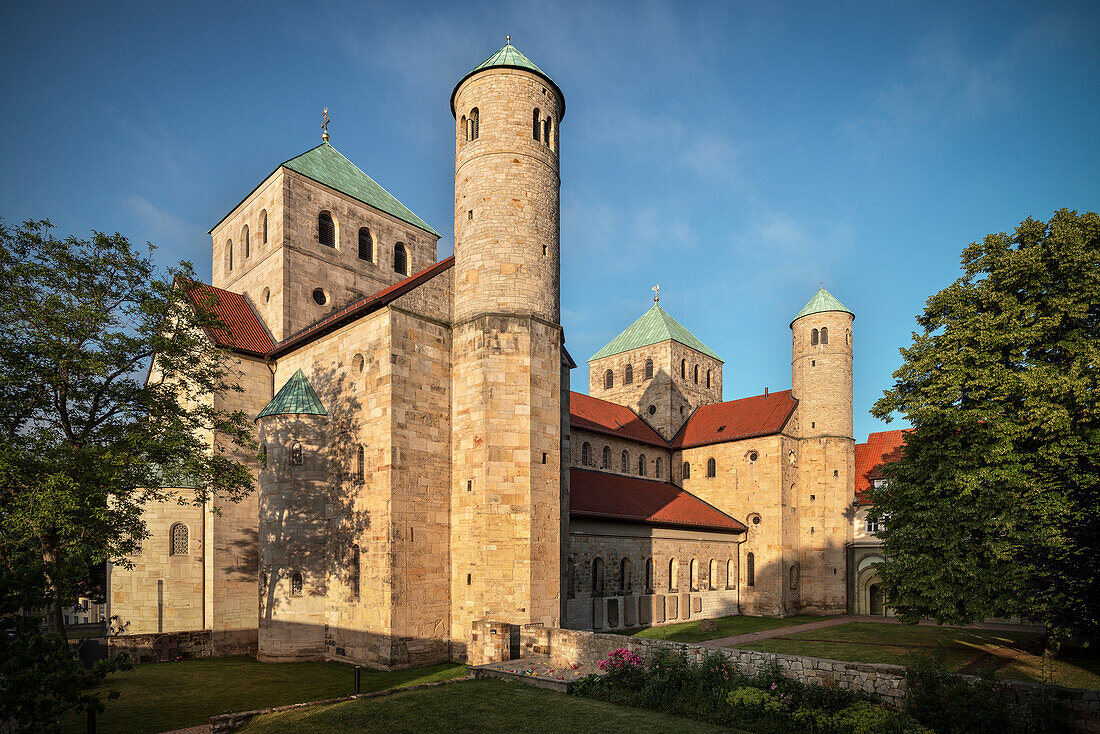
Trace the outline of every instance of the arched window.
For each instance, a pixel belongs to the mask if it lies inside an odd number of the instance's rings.
[[[538,142],[540,135],[540,110],[536,107],[533,112],[532,131],[534,140]]]
[[[592,596],[602,596],[604,591],[604,573],[603,562],[601,558],[595,558],[592,563],[591,570],[591,586]]]
[[[318,216],[318,240],[319,244],[331,247],[336,247],[335,223],[330,213],[323,211]]]
[[[752,588],[755,584],[754,554],[751,552],[747,554],[746,563],[746,585]]]
[[[695,365],[693,369],[693,380],[696,385],[699,381],[699,365]]]
[[[479,111],[476,107],[471,110],[470,122],[471,126],[471,139],[474,140],[478,139],[479,135]]]
[[[591,448],[589,442],[584,442],[582,445],[581,458],[581,462],[582,466],[588,466],[591,460],[590,455]]]
[[[291,575],[291,595],[295,597],[300,597],[303,593],[303,581],[302,574],[297,572]]]
[[[629,593],[632,587],[631,576],[631,563],[629,559],[624,557],[620,562],[620,592]]]
[[[353,599],[358,600],[360,597],[360,548],[357,544],[352,546],[352,553],[350,574],[349,585],[352,593]]]
[[[632,384],[633,380],[633,374],[632,365],[628,364],[625,368],[624,373],[624,384]]]
[[[698,562],[695,558],[691,559],[689,568],[690,574],[689,582],[690,582],[690,591],[697,591],[699,587],[698,568]]]
[[[706,377],[706,386],[708,389],[712,387],[711,380],[711,370],[707,370]]]
[[[628,452],[624,449],[621,454],[621,471],[626,474],[629,470],[629,461]]]
[[[250,255],[250,244],[249,229],[247,225],[245,225],[242,231],[242,238],[244,245],[244,255],[247,259]]]
[[[366,261],[373,262],[374,256],[374,245],[372,236],[368,228],[364,227],[359,229],[358,238],[358,259]]]
[[[798,588],[798,571],[796,565],[792,565],[789,570],[790,584],[790,589],[794,590]]]
[[[710,590],[716,590],[718,587],[718,564],[716,559],[711,559],[709,566],[709,575],[708,584]]]
[[[678,560],[674,558],[669,561],[669,591],[674,592],[678,590]]]
[[[188,529],[186,525],[181,523],[177,523],[172,526],[170,532],[170,539],[171,543],[170,550],[170,555],[189,555],[189,550]]]
[[[576,570],[576,565],[574,559],[570,557],[567,562],[566,573],[566,582],[565,580],[567,598],[575,598]]]
[[[266,469],[268,460],[268,451],[267,444],[263,444],[261,448],[260,456],[261,466]]]
[[[646,463],[645,454],[640,454],[638,461],[638,472],[639,476],[646,476]]]
[[[550,118],[547,118],[544,122],[543,130],[544,136],[543,142],[550,147],[552,136],[552,123]]]
[[[363,446],[359,446],[357,449],[356,468],[356,477],[358,482],[363,482],[365,478],[365,450]]]
[[[662,460],[659,456],[655,460],[655,478],[659,479],[663,479],[662,470]]]
[[[648,380],[653,378],[653,360],[647,359],[644,366],[644,378]]]
[[[605,373],[604,378],[604,389],[611,389],[614,384],[614,376],[612,370],[608,369]]]
[[[609,446],[605,446],[603,450],[602,463],[602,469],[610,469],[611,465],[611,450]]]
[[[301,443],[297,441],[292,443],[290,455],[291,459],[291,465],[297,466],[301,466],[303,462],[302,447]]]
[[[228,240],[226,245],[227,249],[227,254],[228,270],[232,271],[234,267],[233,249],[233,245],[232,240]]]
[[[828,344],[828,331],[827,327],[822,327],[820,331],[820,344],[824,345]]]
[[[262,222],[262,244],[267,244],[268,240],[268,215],[265,209],[261,212]]]
[[[716,462],[714,458],[709,458],[707,462],[707,477],[712,478],[716,477]]]
[[[681,363],[681,377],[682,379],[686,379],[686,360],[682,360]]]
[[[462,128],[465,141],[469,141],[470,137],[470,132],[468,124],[467,117],[463,115],[460,123]]]
[[[690,479],[690,466],[689,462],[684,462],[682,468],[682,479]]]
[[[819,333],[817,329],[813,329],[811,332],[811,345],[817,345],[819,342]]]
[[[735,578],[735,571],[732,559],[728,559],[726,565],[726,588],[731,589],[735,588],[734,582]]]
[[[650,595],[654,590],[654,567],[653,558],[646,559],[645,568],[645,592]]]
[[[396,243],[394,250],[394,271],[399,274],[408,275],[408,258],[405,246],[400,243]]]

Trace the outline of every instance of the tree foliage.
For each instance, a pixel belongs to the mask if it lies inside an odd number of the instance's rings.
[[[878,569],[884,589],[899,618],[911,621],[929,617],[945,623],[968,623],[992,616],[1020,616],[1043,621],[1056,631],[1096,639],[1100,628],[1100,384],[1100,216],[1062,209],[1047,223],[1028,218],[1011,234],[991,234],[962,251],[962,277],[929,299],[910,347],[901,350],[905,363],[894,373],[895,383],[874,406],[873,414],[884,420],[901,413],[911,422],[902,459],[887,467],[888,486],[873,490],[871,516],[885,522],[881,536],[887,561]]]
[[[207,332],[220,327],[210,302],[196,309],[186,292],[194,281],[189,262],[162,271],[152,260],[152,245],[142,252],[120,235],[94,232],[90,239],[54,237],[50,223],[30,221],[10,230],[0,222],[0,482],[0,615],[45,608],[50,631],[60,635],[60,650],[66,650],[60,609],[74,602],[91,569],[107,562],[126,565],[148,535],[141,513],[146,502],[165,500],[197,504],[236,501],[252,489],[251,474],[239,458],[252,446],[251,425],[243,413],[221,411],[213,396],[239,388],[226,354],[214,345]],[[42,660],[54,660],[51,643],[31,641],[26,649],[44,649]],[[185,476],[196,488],[179,495],[164,487],[179,486]],[[38,701],[49,699],[41,690],[26,685]]]

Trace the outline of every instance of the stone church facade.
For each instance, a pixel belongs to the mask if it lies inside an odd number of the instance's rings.
[[[243,391],[209,397],[217,407],[254,415],[261,455],[237,457],[253,468],[257,490],[241,503],[199,507],[164,503],[145,508],[150,537],[130,568],[111,569],[109,603],[129,634],[207,631],[215,653],[254,652],[263,660],[336,659],[388,668],[463,658],[476,621],[607,630],[740,613],[770,615],[843,613],[850,605],[858,512],[852,414],[853,313],[822,288],[792,321],[792,389],[723,402],[721,359],[656,303],[589,361],[588,395],[570,392],[571,360],[560,321],[559,144],[566,99],[553,80],[509,43],[461,79],[450,98],[455,120],[454,257],[436,262],[437,232],[324,141],[278,166],[213,228],[213,283],[189,289],[197,308],[214,309],[226,327],[209,335],[230,353]]]

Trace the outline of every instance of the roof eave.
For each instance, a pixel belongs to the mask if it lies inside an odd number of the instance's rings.
[[[569,515],[581,518],[635,524],[640,524],[658,527],[681,529],[690,529],[729,534],[741,534],[747,532],[747,527],[731,527],[710,525],[701,523],[681,523],[673,521],[651,519],[628,515],[571,509]]]

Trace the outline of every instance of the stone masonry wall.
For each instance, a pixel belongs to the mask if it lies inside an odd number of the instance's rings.
[[[644,478],[670,482],[671,449],[612,437],[579,429],[573,429],[571,433],[570,449],[571,455],[571,467],[581,468],[624,476],[638,477],[639,455],[645,455],[646,472]],[[586,467],[581,461],[584,443],[589,443],[590,450],[589,463]],[[605,446],[610,448],[610,467],[604,467],[603,455]],[[627,459],[626,472],[622,467],[622,451],[627,451]],[[656,462],[659,457],[661,464],[660,476],[658,476]]]
[[[722,647],[721,652],[739,672],[749,676],[774,663],[786,677],[804,683],[872,693],[880,697],[891,707],[900,708],[904,702],[905,692],[904,667],[883,664],[864,664],[798,656],[782,655]],[[714,649],[690,644],[562,629],[552,629],[541,633],[547,637],[551,662],[554,667],[577,665],[593,667],[617,648],[626,648],[646,658],[659,648],[678,650],[700,662],[705,654],[714,654]],[[1069,730],[1077,732],[1092,732],[1100,730],[1100,691],[1052,686],[1048,688],[1061,711]],[[1040,690],[1040,684],[1017,681],[1003,681],[1002,685],[1010,698],[1010,705],[1021,707]],[[532,642],[540,641],[535,636],[529,635]]]

